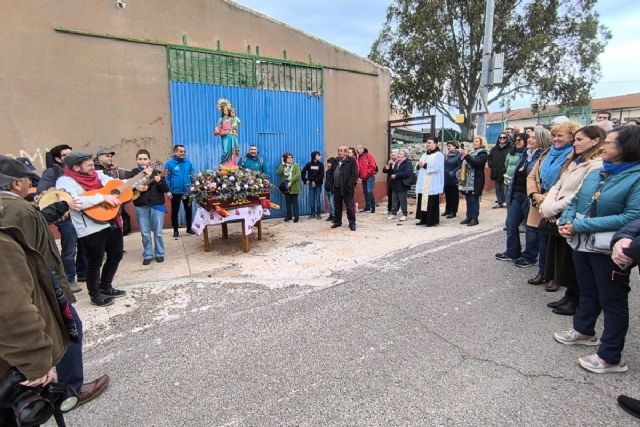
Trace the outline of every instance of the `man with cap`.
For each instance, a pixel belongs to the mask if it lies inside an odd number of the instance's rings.
[[[85,250],[87,258],[86,281],[88,290],[92,304],[102,307],[113,304],[113,299],[124,296],[127,292],[113,288],[112,283],[123,255],[123,236],[121,228],[121,222],[116,219],[107,223],[99,223],[94,221],[88,216],[83,214],[83,210],[103,203],[116,207],[120,205],[118,196],[110,194],[106,195],[98,194],[91,196],[82,196],[87,191],[102,188],[105,184],[113,179],[105,174],[97,172],[91,154],[83,152],[72,152],[64,158],[64,174],[56,181],[56,187],[67,191],[79,202],[80,210],[71,210],[71,219],[79,239]],[[106,253],[106,260],[103,264]]]
[[[10,367],[15,367],[27,380],[21,384],[28,386],[45,385],[52,381],[54,375],[53,366],[61,360],[69,344],[69,337],[65,331],[64,322],[54,294],[48,267],[41,255],[26,242],[19,229],[0,224],[0,252],[3,258],[0,264],[0,275],[2,282],[0,289],[0,315],[4,321],[0,330],[0,377],[4,376]],[[11,407],[1,407],[0,412],[0,425],[9,427],[16,426],[15,413]],[[7,188],[13,184],[21,185],[28,180],[0,174],[0,187]],[[0,199],[0,213],[3,208],[3,195]]]
[[[2,191],[2,213],[0,220],[2,227],[14,227],[19,228],[26,244],[40,254],[51,276],[50,283],[54,281],[58,284],[65,298],[72,305],[76,300],[70,289],[55,240],[49,230],[46,220],[34,206],[22,198],[29,193],[31,172],[16,160],[0,155],[0,174],[4,175],[4,184],[0,187]],[[63,358],[57,364],[56,368],[59,382],[73,386],[79,394],[81,403],[85,402],[94,398],[104,391],[109,382],[109,377],[104,375],[89,383],[83,384],[84,378],[82,355],[82,322],[74,307],[70,304],[69,309],[78,331],[78,339],[70,345]],[[77,208],[76,202],[71,202],[72,208]],[[62,212],[68,210],[68,206]],[[68,204],[64,201],[59,203]]]
[[[106,175],[116,179],[125,180],[131,178],[136,174],[131,171],[116,166],[113,160],[115,156],[115,152],[109,149],[101,148],[97,153],[94,159],[95,167],[96,171],[101,171]],[[131,229],[130,224],[130,217],[123,205],[120,208],[120,214],[122,218],[123,226],[122,231],[125,236],[129,234]]]
[[[76,282],[76,274],[78,281],[84,281],[86,267],[84,250],[77,243],[78,239],[70,217],[67,217],[55,223],[60,234],[61,252],[61,256],[64,269],[73,292],[78,292],[82,290]],[[72,147],[66,144],[61,144],[50,149],[51,158],[53,159],[53,165],[45,170],[37,186],[37,193],[39,194],[52,188],[55,188],[55,184],[58,178],[63,175],[63,158],[72,151]]]

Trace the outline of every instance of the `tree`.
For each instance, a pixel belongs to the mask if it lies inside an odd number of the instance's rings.
[[[463,134],[470,138],[473,127],[472,111],[480,84],[485,12],[485,0],[396,0],[388,8],[386,21],[371,50],[369,58],[390,68],[392,72],[391,94],[395,107],[411,112],[415,108],[425,111],[435,108],[453,121],[452,109],[465,115],[465,122],[460,126]],[[563,106],[585,105],[589,102],[592,86],[601,76],[598,58],[611,36],[609,31],[599,23],[599,15],[593,10],[596,0],[496,0],[494,20],[494,52],[504,52],[505,58],[503,83],[491,89],[489,103],[499,100],[507,102],[519,94],[531,94],[540,106],[553,102]]]

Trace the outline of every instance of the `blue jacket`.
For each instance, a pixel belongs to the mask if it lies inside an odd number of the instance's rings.
[[[616,231],[633,220],[640,218],[640,163],[616,175],[611,176],[606,182],[600,191],[600,196],[597,202],[596,215],[592,217],[576,218],[577,213],[588,215],[592,204],[592,197],[596,191],[600,182],[600,170],[595,170],[585,177],[582,186],[559,220],[559,224],[573,223],[574,233],[588,233],[606,231]]]
[[[250,156],[247,154],[240,159],[238,166],[244,169],[250,169],[248,170],[258,171],[266,173],[266,171],[264,163],[264,159],[258,155],[255,157]]]
[[[164,169],[168,172],[167,179],[171,193],[176,194],[189,194],[192,181],[192,177],[195,173],[193,166],[188,159],[180,160],[175,157],[166,162]]]

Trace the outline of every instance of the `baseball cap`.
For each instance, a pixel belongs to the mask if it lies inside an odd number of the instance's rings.
[[[68,153],[63,159],[65,166],[71,167],[80,163],[84,161],[92,158],[92,154],[84,152],[78,151]]]
[[[100,148],[96,154],[96,157],[98,157],[102,155],[109,154],[113,156],[115,156],[115,152],[107,149],[105,148]]]
[[[0,154],[0,174],[4,176],[3,181],[5,185],[17,179],[24,178],[31,178],[37,176],[34,172],[31,171],[25,166],[17,160]],[[8,178],[9,182],[5,182]]]

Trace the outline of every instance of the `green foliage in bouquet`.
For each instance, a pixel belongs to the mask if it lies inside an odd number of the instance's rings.
[[[236,169],[224,175],[212,170],[206,170],[201,172],[196,175],[189,194],[189,200],[197,203],[202,206],[206,206],[207,198],[216,197],[225,201],[245,201],[257,198],[264,193],[269,193],[272,187],[267,174],[257,171],[242,169]]]

